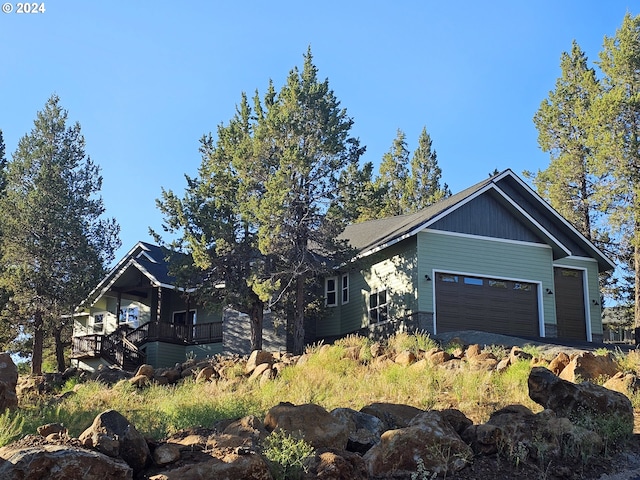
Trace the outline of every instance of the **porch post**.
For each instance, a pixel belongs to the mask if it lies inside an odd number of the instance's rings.
[[[120,317],[122,298],[122,294],[119,290],[117,293],[117,300],[116,319],[116,327],[119,328],[120,324]]]

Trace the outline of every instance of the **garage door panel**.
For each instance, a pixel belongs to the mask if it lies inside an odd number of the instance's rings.
[[[468,329],[515,335],[535,336],[539,335],[537,285],[524,282],[459,275],[436,274],[436,319],[438,332]]]

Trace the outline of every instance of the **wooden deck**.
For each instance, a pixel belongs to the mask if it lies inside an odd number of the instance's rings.
[[[148,342],[161,342],[175,344],[192,345],[222,342],[222,322],[217,322],[192,325],[184,325],[155,322],[148,322],[133,330],[128,330],[124,327],[108,335],[92,334],[72,338],[72,351],[71,358],[78,359],[103,357],[109,359],[113,357],[120,358],[127,355],[136,356],[137,348]]]

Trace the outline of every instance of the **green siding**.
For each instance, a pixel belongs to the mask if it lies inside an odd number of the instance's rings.
[[[184,347],[185,351],[185,356],[193,357],[197,360],[202,360],[215,355],[219,354],[223,352],[223,345],[221,341],[216,343],[195,345]]]
[[[370,293],[386,288],[388,293],[389,314],[390,318],[402,316],[415,311],[417,294],[414,288],[417,268],[416,242],[414,236],[385,250],[383,255],[372,255],[361,260],[358,265],[361,269],[349,271],[349,301],[345,306],[340,303],[334,307],[327,307],[326,317],[316,323],[316,336],[321,337],[341,336],[357,330],[368,325],[368,302]]]
[[[587,283],[586,302],[589,307],[591,334],[602,335],[603,331],[602,326],[602,316],[600,301],[600,295],[598,265],[594,259],[584,258],[572,257],[554,261],[555,266],[575,267],[585,271]],[[593,304],[594,299],[598,305]]]
[[[186,360],[184,345],[177,345],[158,342],[150,342],[145,345],[146,363],[153,365],[156,368],[167,367],[171,367],[178,363],[184,363]]]
[[[434,271],[447,271],[534,282],[541,282],[544,322],[555,324],[555,305],[553,296],[544,294],[546,288],[554,290],[552,248],[533,244],[520,242],[500,241],[485,238],[426,231],[418,233],[418,266],[417,270],[418,286],[418,310],[425,312],[434,312]],[[427,281],[424,276],[429,275],[433,281]]]

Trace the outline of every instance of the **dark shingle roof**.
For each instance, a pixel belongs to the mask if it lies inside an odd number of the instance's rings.
[[[340,237],[348,240],[351,245],[360,254],[385,246],[389,243],[400,239],[470,196],[492,182],[492,178],[488,178],[456,194],[442,200],[424,209],[412,214],[389,217],[348,225]]]

